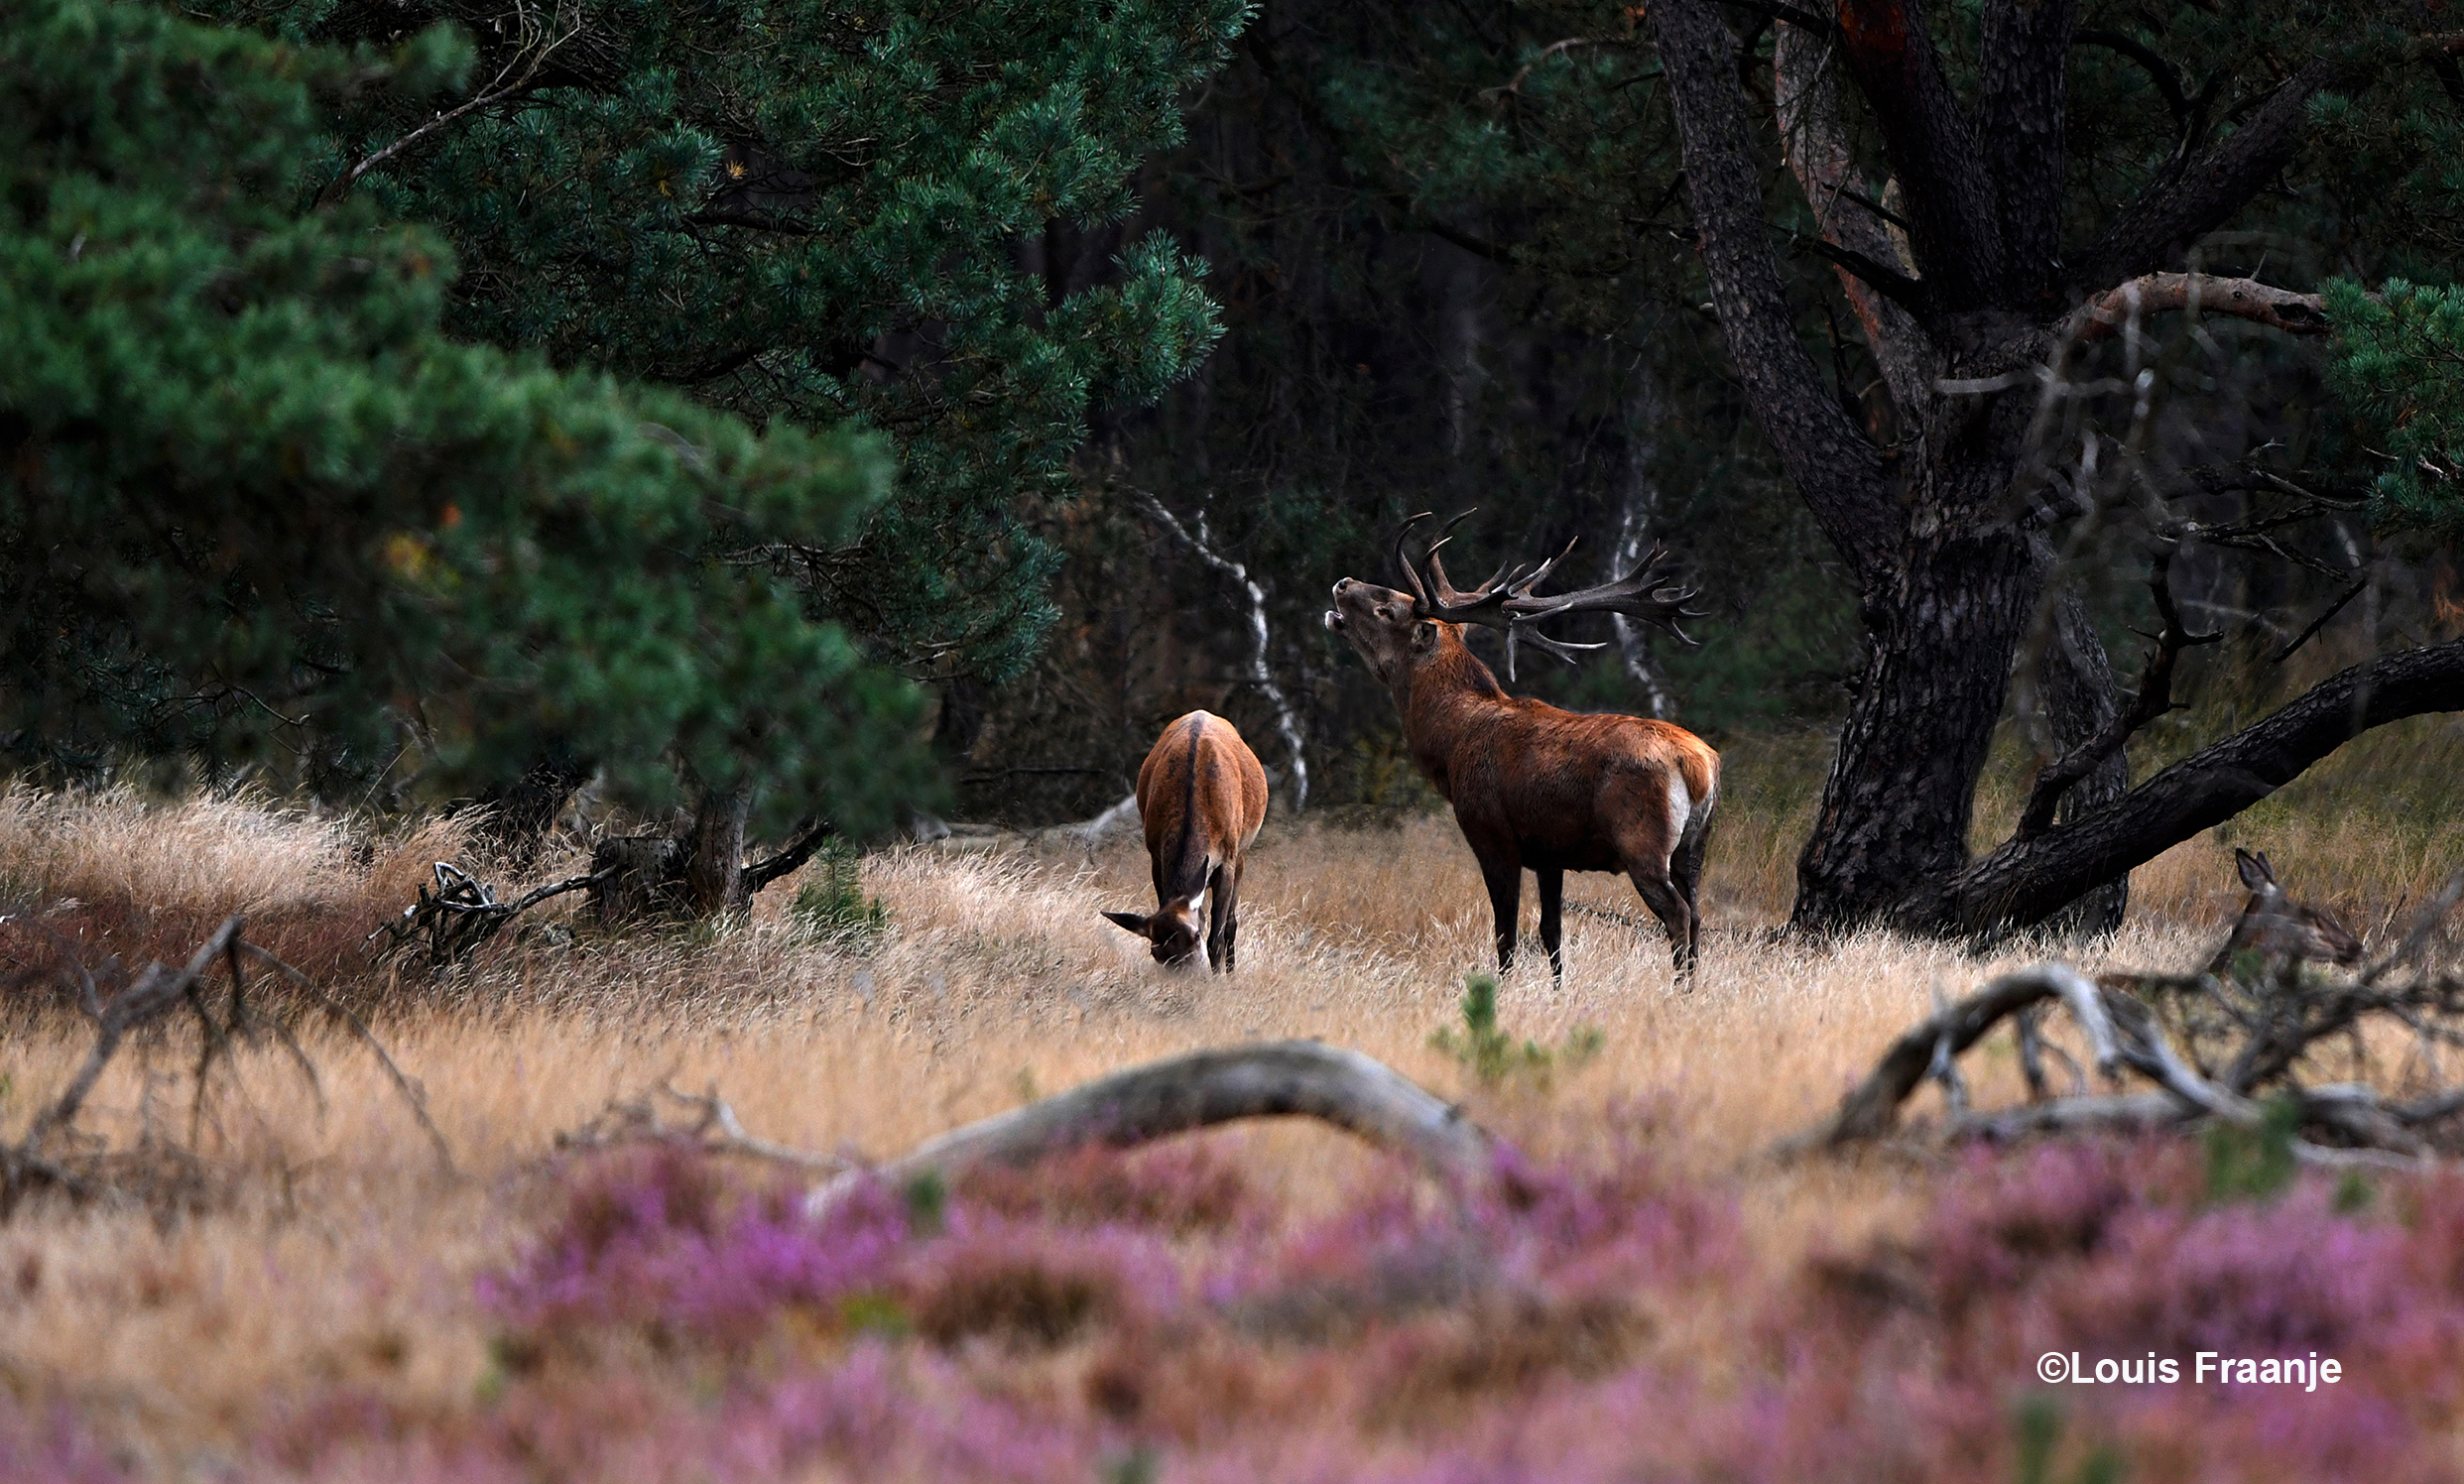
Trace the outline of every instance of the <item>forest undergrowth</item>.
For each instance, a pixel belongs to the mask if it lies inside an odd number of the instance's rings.
[[[31,1197],[0,1225],[0,1476],[15,1480],[1458,1479],[2453,1478],[2464,1390],[2464,1176],[2294,1172],[2260,1142],[2102,1141],[1782,1163],[1770,1146],[1820,1117],[1901,1030],[2002,968],[2057,952],[2088,967],[2194,968],[2238,910],[2231,847],[2267,849],[2293,891],[2378,941],[2464,857],[2464,728],[2435,718],[2377,733],[2260,808],[2143,868],[2126,929],[2088,948],[2020,943],[1989,956],[1878,934],[1823,945],[1777,939],[1820,753],[1787,741],[1735,744],[1703,901],[1711,928],[1699,987],[1675,994],[1663,938],[1620,881],[1573,877],[1564,985],[1527,961],[1497,987],[1494,1029],[1530,1053],[1470,1055],[1460,1001],[1488,955],[1488,911],[1466,851],[1443,814],[1338,826],[1275,817],[1250,860],[1238,976],[1170,973],[1097,912],[1144,906],[1146,863],[1132,840],[1083,851],[905,847],[820,861],[722,928],[606,938],[551,905],[447,974],[370,962],[362,940],[444,859],[489,869],[453,818],[384,831],[237,797],[153,803],[128,793],[0,796],[0,943],[10,975],[0,1052],[0,1136],[13,1141],[83,1056],[88,1033],[60,998],[62,962],[181,960],[225,917],[371,1020],[453,1151],[449,1172],[361,1047],[310,1034],[313,1087],[279,1047],[241,1050],[201,1114],[188,1105],[194,1036],[175,1023],[113,1061],[79,1127],[122,1148],[179,1150],[183,1179],[94,1201]],[[1322,1128],[1259,1124],[941,1185],[865,1189],[814,1224],[800,1213],[808,1173],[658,1143],[577,1140],[659,1086],[722,1095],[754,1136],[864,1160],[1137,1060],[1202,1046],[1304,1035],[1361,1049],[1451,1099],[1512,1144],[1513,1179],[1452,1191]],[[2339,1360],[2340,1379],[2316,1388],[2188,1380],[2197,1355]],[[2180,1384],[2042,1385],[2042,1352],[2179,1364]],[[1988,1045],[1979,1102],[2023,1096],[2015,1052]]]

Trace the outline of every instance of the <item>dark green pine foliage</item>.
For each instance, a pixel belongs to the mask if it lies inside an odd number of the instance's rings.
[[[2329,285],[2326,301],[2338,327],[2342,353],[2335,367],[2335,384],[2371,430],[2387,464],[2373,484],[2373,519],[2384,528],[2423,531],[2438,540],[2464,539],[2464,290],[2452,285],[2413,285],[2392,280],[2376,298],[2348,280]]]
[[[675,388],[751,420],[877,429],[889,434],[901,465],[895,493],[848,542],[784,541],[769,555],[881,652],[919,676],[1008,676],[1034,654],[1051,617],[1046,594],[1055,555],[1019,523],[1022,499],[1065,497],[1092,413],[1150,402],[1201,358],[1217,332],[1196,265],[1160,234],[1128,242],[1102,282],[1072,285],[1043,270],[1047,233],[1123,221],[1141,158],[1178,138],[1182,95],[1220,65],[1248,11],[1244,0],[635,0],[525,9],[459,0],[226,0],[217,10],[285,35],[361,44],[446,20],[467,28],[481,51],[467,97],[495,99],[412,142],[361,175],[351,192],[445,233],[466,265],[447,322],[469,337]],[[433,117],[432,106],[384,95],[337,112],[317,162],[331,195],[354,168]]]
[[[913,686],[865,664],[842,629],[807,619],[792,586],[725,555],[770,543],[843,541],[886,491],[891,460],[875,438],[775,425],[765,434],[685,397],[458,342],[439,329],[455,283],[453,254],[432,229],[389,223],[371,199],[303,210],[299,164],[320,150],[334,108],[384,96],[408,111],[468,73],[468,47],[427,30],[386,51],[308,48],[110,0],[19,0],[0,24],[0,732],[18,760],[86,766],[130,749],[303,765],[311,783],[377,772],[408,736],[450,770],[491,773],[549,728],[638,780],[663,779],[676,761],[722,782],[758,773],[865,823],[880,801],[923,786],[905,746],[919,715]]]

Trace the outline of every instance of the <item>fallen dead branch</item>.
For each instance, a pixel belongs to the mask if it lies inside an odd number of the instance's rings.
[[[810,1170],[836,1172],[849,1168],[849,1160],[812,1152],[750,1135],[714,1084],[703,1094],[684,1093],[664,1078],[658,1085],[632,1097],[610,1099],[599,1115],[574,1130],[557,1132],[554,1142],[558,1150],[600,1150],[643,1143],[689,1148],[703,1153],[746,1156]],[[689,1122],[670,1123],[659,1112],[662,1099],[693,1114]]]
[[[846,1173],[809,1192],[806,1211],[825,1211],[867,1177],[902,1187],[926,1176],[949,1177],[978,1165],[1027,1166],[1048,1156],[1093,1144],[1123,1149],[1194,1129],[1255,1117],[1305,1115],[1344,1129],[1380,1148],[1412,1156],[1435,1175],[1472,1181],[1494,1171],[1498,1141],[1450,1105],[1372,1056],[1314,1041],[1300,1040],[1196,1051],[1137,1066],[933,1138],[899,1160]]]
[[[388,939],[369,956],[378,964],[416,943],[428,967],[440,968],[460,962],[524,912],[559,895],[586,889],[614,874],[614,867],[541,886],[510,902],[499,902],[493,888],[452,863],[438,861],[432,866],[433,890],[423,884],[414,903],[396,918],[381,924],[365,940]]]
[[[17,1141],[0,1144],[0,1218],[10,1214],[27,1193],[46,1187],[80,1199],[127,1193],[131,1151],[117,1150],[76,1123],[104,1072],[134,1035],[163,1027],[185,1008],[196,1022],[199,1051],[190,1073],[189,1151],[156,1151],[192,1176],[195,1150],[213,1093],[215,1070],[230,1063],[237,1049],[273,1038],[284,1050],[323,1109],[322,1079],[297,1037],[296,1006],[253,1004],[243,963],[249,957],[278,971],[300,992],[300,1000],[345,1027],[379,1058],[436,1152],[441,1169],[451,1173],[450,1151],[428,1113],[420,1090],[358,1016],[319,989],[306,975],[242,935],[244,918],[232,915],[177,969],[157,960],[129,979],[115,956],[99,967],[88,965],[69,942],[53,932],[76,1010],[93,1026],[93,1040],[82,1062],[58,1094],[35,1114]],[[208,980],[217,964],[226,968],[218,1004]]]
[[[2314,910],[2290,907],[2270,873],[2223,949],[2200,974],[2108,973],[2093,981],[2076,969],[2048,962],[2001,976],[1905,1032],[1827,1120],[1778,1147],[1783,1158],[1872,1141],[1894,1132],[1903,1105],[1926,1079],[1942,1083],[1947,1113],[1937,1132],[1947,1139],[2003,1139],[2071,1131],[2262,1125],[2269,1101],[2288,1108],[2294,1157],[2318,1165],[2411,1165],[2431,1156],[2464,1154],[2464,1091],[2438,1081],[2440,1052],[2464,1048],[2464,979],[2424,970],[2399,982],[2392,971],[2421,957],[2439,920],[2464,896],[2464,872],[2431,900],[2395,951],[2355,972],[2360,945]],[[2006,1020],[2012,1022],[2032,1101],[2017,1108],[1971,1111],[1956,1059]],[[2040,1016],[2048,1000],[2063,1005],[2111,1091],[2092,1095],[2081,1073],[2067,1094],[2053,1095],[2043,1072]],[[2374,1071],[2413,1081],[2415,1095],[2399,1099],[2379,1090]],[[2391,1040],[2411,1049],[2401,1069],[2380,1066]],[[2154,1091],[2122,1092],[2127,1075],[2152,1083]],[[2347,1075],[2329,1082],[2320,1074],[2340,1064]],[[2313,926],[2303,933],[2283,930],[2295,919]]]

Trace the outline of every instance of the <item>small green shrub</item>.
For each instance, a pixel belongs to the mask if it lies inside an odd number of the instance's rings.
[[[1595,1027],[1577,1027],[1558,1048],[1549,1049],[1528,1038],[1520,1043],[1497,1028],[1497,978],[1489,973],[1467,975],[1465,993],[1461,1001],[1463,1030],[1442,1026],[1431,1035],[1430,1046],[1450,1057],[1486,1088],[1520,1080],[1545,1092],[1554,1068],[1576,1069],[1598,1053],[1605,1039]]]
[[[2266,1201],[2290,1183],[2297,1169],[2291,1143],[2301,1118],[2300,1104],[2292,1097],[2279,1097],[2264,1105],[2259,1125],[2247,1129],[2220,1123],[2208,1130],[2205,1142],[2207,1198],[2216,1203],[2239,1199]]]
[[[822,940],[867,947],[881,937],[888,928],[888,911],[877,898],[867,897],[862,889],[860,852],[852,844],[834,838],[823,845],[807,869],[806,878],[790,907],[791,916],[809,936]]]

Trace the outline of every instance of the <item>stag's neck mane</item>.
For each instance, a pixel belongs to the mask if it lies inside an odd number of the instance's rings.
[[[1445,762],[1459,740],[1494,719],[1494,712],[1515,705],[1489,668],[1465,645],[1459,625],[1439,622],[1437,650],[1426,659],[1405,671],[1391,688],[1405,721],[1406,742],[1416,761],[1445,792]]]

